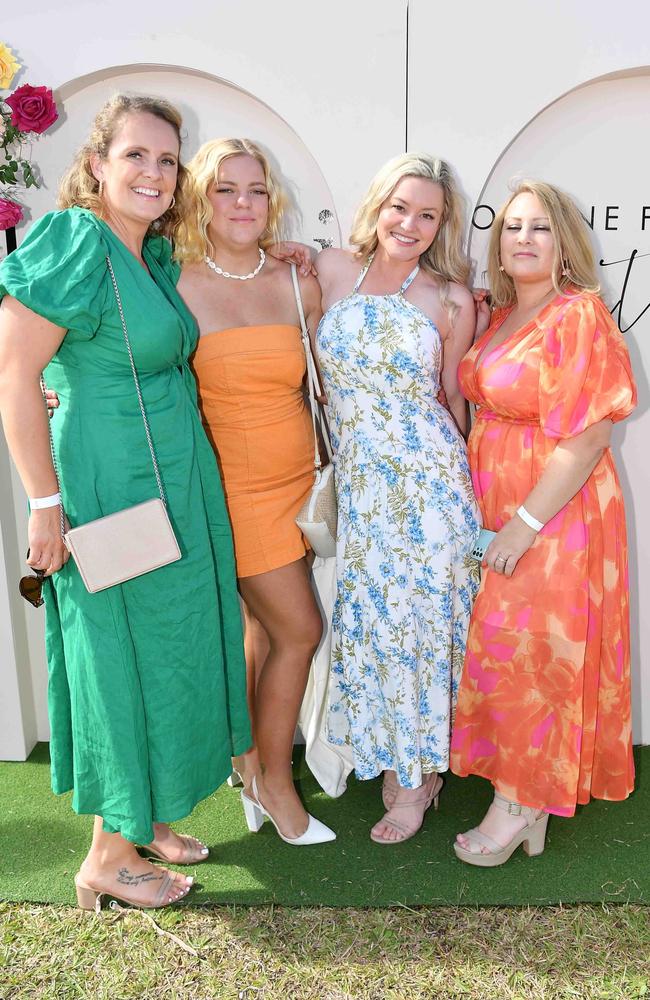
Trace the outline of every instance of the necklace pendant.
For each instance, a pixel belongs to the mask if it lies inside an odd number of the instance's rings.
[[[243,281],[250,280],[256,277],[259,273],[264,265],[266,258],[265,252],[262,248],[258,248],[260,260],[256,268],[248,274],[244,275],[233,274],[223,269],[212,260],[207,254],[204,259],[206,264],[210,268],[217,274],[223,277]]]

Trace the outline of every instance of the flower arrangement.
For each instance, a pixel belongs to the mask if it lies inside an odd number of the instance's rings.
[[[7,97],[0,96],[0,149],[4,154],[4,162],[0,161],[0,184],[12,189],[22,183],[27,188],[38,185],[31,164],[23,155],[24,146],[31,143],[34,137],[46,131],[58,119],[58,110],[50,89],[44,86],[32,86],[25,83]],[[20,66],[11,49],[5,44],[0,42],[0,91],[8,89]],[[11,198],[0,197],[0,231],[14,228],[23,218],[22,206]]]

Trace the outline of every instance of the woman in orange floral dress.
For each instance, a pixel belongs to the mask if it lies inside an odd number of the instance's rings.
[[[488,266],[495,310],[487,328],[461,363],[458,375],[465,394],[478,408],[469,443],[473,479],[485,526],[497,533],[485,553],[482,585],[473,610],[453,735],[451,767],[459,775],[477,774],[493,782],[495,799],[478,827],[456,837],[455,852],[462,861],[486,867],[503,863],[521,842],[528,854],[542,853],[549,814],[569,817],[592,797],[622,801],[632,792],[634,773],[631,742],[629,619],[626,534],[623,499],[609,444],[612,423],[627,417],[636,405],[636,391],[624,340],[600,298],[586,225],[570,199],[551,185],[523,181],[494,221]],[[479,327],[486,325],[487,305],[479,307]]]

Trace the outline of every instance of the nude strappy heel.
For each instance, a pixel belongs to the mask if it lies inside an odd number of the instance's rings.
[[[96,889],[82,881],[78,872],[74,879],[75,883],[78,906],[82,909],[99,913],[105,900],[113,899],[129,906],[144,909],[151,909],[164,907],[177,902],[188,894],[191,888],[193,879],[189,877],[190,884],[183,888],[179,886],[172,876],[166,873],[163,879],[158,892],[152,903],[146,905],[112,892]]]
[[[477,828],[473,828],[463,834],[478,850],[469,850],[463,847],[456,841],[453,846],[457,857],[468,864],[481,867],[496,867],[506,862],[521,843],[526,854],[531,857],[540,855],[544,850],[549,813],[539,814],[539,810],[512,802],[495,791],[494,805],[513,816],[524,816],[527,825],[515,834],[507,845],[503,846]],[[489,853],[482,853],[480,847],[485,847]]]
[[[395,778],[389,777],[388,772],[385,772],[382,780],[382,799],[384,806],[387,811],[391,808],[395,800],[399,786]]]
[[[151,844],[147,845],[141,845],[138,850],[142,855],[156,858],[169,864],[180,865],[193,865],[207,861],[209,856],[209,850],[206,845],[197,839],[188,835],[177,834],[189,852],[195,851],[199,852],[186,860],[173,860]]]
[[[431,780],[430,787],[426,794],[410,801],[396,802],[397,789],[395,789],[395,797],[389,807],[389,812],[394,809],[404,808],[422,805],[422,815],[419,824],[414,827],[407,826],[387,815],[383,816],[383,821],[398,833],[399,837],[389,839],[370,832],[371,839],[377,844],[392,845],[402,843],[415,835],[421,829],[426,812],[433,803],[434,810],[438,809],[440,793],[443,787],[444,780],[438,773]]]

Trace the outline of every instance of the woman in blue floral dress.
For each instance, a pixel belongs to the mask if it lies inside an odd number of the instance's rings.
[[[370,833],[378,843],[396,843],[416,834],[432,801],[436,803],[448,761],[453,708],[463,662],[468,621],[477,584],[477,569],[469,555],[479,529],[479,515],[472,490],[464,440],[468,413],[456,379],[457,365],[474,340],[475,308],[467,287],[468,264],[461,252],[461,211],[453,179],[446,162],[423,155],[405,154],[387,164],[375,178],[356,216],[350,241],[357,251],[326,250],[317,258],[325,312],[317,333],[317,348],[331,414],[339,511],[336,598],[333,617],[332,674],[330,685],[329,740],[352,747],[357,777],[368,780],[384,772],[383,797],[387,812]],[[438,400],[442,388],[448,408]]]

